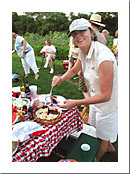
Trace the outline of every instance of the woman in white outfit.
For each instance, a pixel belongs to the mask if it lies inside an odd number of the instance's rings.
[[[14,45],[14,50],[11,52],[14,53],[16,51],[18,55],[21,59],[22,64],[25,72],[25,77],[27,77],[30,72],[30,68],[32,69],[35,75],[35,79],[37,80],[39,76],[38,74],[38,70],[35,59],[34,51],[33,49],[23,37],[13,32],[12,35],[12,40],[16,41],[15,42]]]
[[[96,128],[96,135],[101,141],[100,146],[97,153],[94,161],[99,161],[106,151],[112,152],[115,150],[112,144],[114,142],[117,140],[118,124],[118,88],[117,65],[115,57],[111,50],[103,44],[97,41],[96,40],[96,36],[92,28],[90,23],[85,19],[81,18],[82,19],[77,19],[72,22],[70,26],[70,31],[69,35],[73,37],[75,44],[81,49],[81,53],[80,53],[75,65],[68,71],[64,75],[60,76],[54,76],[52,82],[52,86],[58,85],[64,81],[71,78],[77,74],[80,69],[82,69],[86,86],[87,86],[89,97],[84,99],[76,100],[66,100],[62,106],[59,107],[69,109],[75,106],[86,105],[90,105],[89,119],[89,123]]]

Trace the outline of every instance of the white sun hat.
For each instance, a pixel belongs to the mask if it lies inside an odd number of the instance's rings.
[[[101,16],[98,14],[92,14],[89,21],[92,23],[105,27],[105,25],[101,23]]]
[[[92,28],[91,23],[87,20],[85,18],[81,18],[79,19],[75,19],[71,24],[69,28],[69,32],[70,31],[68,35],[69,37],[73,31],[80,30],[85,30],[89,28]]]

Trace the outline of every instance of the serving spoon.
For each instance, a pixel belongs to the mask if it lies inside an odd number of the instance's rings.
[[[52,96],[52,91],[53,87],[52,85],[50,92],[50,96]]]

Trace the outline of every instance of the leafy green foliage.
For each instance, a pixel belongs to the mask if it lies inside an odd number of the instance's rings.
[[[42,54],[40,54],[40,50],[45,46],[45,41],[46,39],[50,39],[51,40],[51,44],[55,46],[56,48],[56,59],[59,60],[68,60],[69,48],[69,39],[66,33],[64,32],[59,32],[55,31],[55,32],[50,31],[49,34],[45,35],[44,37],[42,36],[37,33],[33,34],[34,33],[28,33],[30,32],[25,33],[25,35],[23,36],[27,41],[33,48],[35,53],[35,55],[43,57],[42,56]],[[112,51],[113,47],[113,37],[109,35],[107,39],[107,43],[108,43],[107,45]],[[12,45],[12,49],[14,49],[13,43]]]
[[[56,59],[68,59],[69,47],[69,39],[66,33],[62,32],[51,32],[50,30],[49,34],[45,35],[45,37],[38,35],[40,34],[34,33],[36,34],[30,33],[25,33],[24,37],[27,41],[33,48],[35,52],[36,55],[38,56],[42,56],[42,54],[40,54],[40,50],[41,50],[44,45],[45,47],[45,41],[46,39],[50,39],[51,40],[51,44],[55,46],[57,51],[56,52]]]
[[[89,20],[92,13],[90,13],[90,15],[79,13],[78,14],[76,17],[72,11],[69,16],[66,16],[66,14],[61,12],[25,12],[25,15],[22,15],[18,16],[16,12],[13,12],[12,15],[12,31],[22,35],[28,32],[31,33],[38,33],[38,34],[43,36],[47,35],[51,31],[52,33],[56,31],[68,33],[69,31],[69,26],[72,21],[73,20],[79,18],[85,18]],[[106,26],[105,28],[110,31],[110,35],[114,36],[115,32],[118,28],[118,13],[116,12],[95,12],[102,16],[102,24],[103,22]],[[101,30],[103,29],[101,26]]]
[[[113,40],[114,38],[113,37],[109,35],[107,38],[107,45],[111,50],[112,52],[113,50]]]

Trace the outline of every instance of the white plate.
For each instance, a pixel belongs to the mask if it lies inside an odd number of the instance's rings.
[[[15,98],[17,99],[13,101],[13,106],[17,106],[19,108],[23,107],[24,105],[29,106],[30,102],[30,100],[25,98]]]
[[[31,105],[33,105],[33,103],[37,100],[39,100],[39,102],[44,102],[46,105],[47,102],[51,104],[52,104],[51,99],[50,98],[50,94],[42,94],[40,95],[36,98],[31,101]],[[53,96],[57,96],[57,99],[56,99],[58,103],[58,104],[59,105],[63,105],[65,100],[66,100],[63,96],[55,95]],[[57,106],[57,104],[53,104],[55,108],[56,107],[61,108],[59,107]],[[60,109],[63,110],[68,110],[66,109],[62,108]]]
[[[45,102],[45,97],[49,94],[40,94],[42,95],[38,95],[38,97],[37,97],[31,101],[31,105],[33,105],[33,103],[37,100],[39,100],[39,102]]]
[[[57,95],[53,95],[57,97],[56,100],[58,103],[59,104],[56,104],[52,103],[51,100],[50,95],[49,93],[47,97],[46,95],[45,101],[46,99],[46,102],[48,102],[52,104],[56,107],[60,108],[62,110],[66,110],[68,109],[58,107],[58,105],[60,105],[59,106],[64,104],[64,101],[67,99],[62,96]]]
[[[13,102],[17,99],[15,97],[12,97],[12,102]]]
[[[56,101],[59,103],[55,105],[63,105],[65,100],[66,100],[63,96],[55,95],[53,95],[57,97],[56,100]],[[51,100],[50,95],[46,96],[45,101],[46,99],[46,102],[52,103]]]

